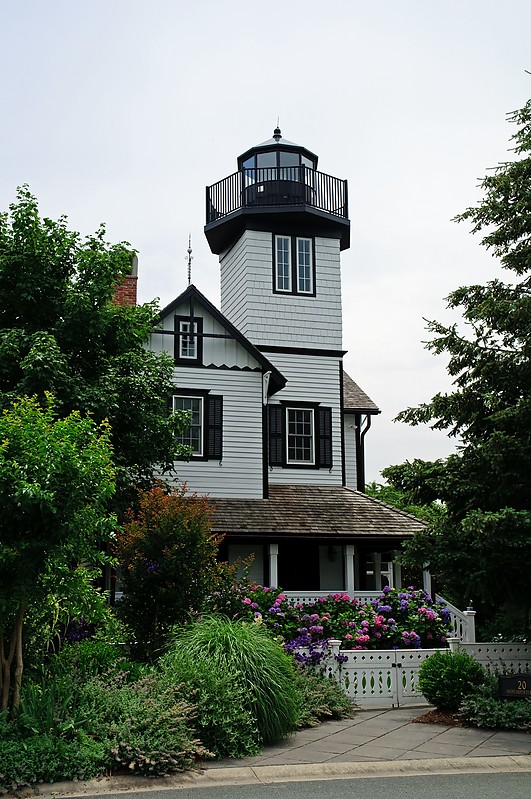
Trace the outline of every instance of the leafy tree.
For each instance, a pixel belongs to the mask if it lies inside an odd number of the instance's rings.
[[[173,625],[187,621],[191,612],[201,609],[207,596],[216,590],[223,566],[218,564],[216,559],[220,538],[210,533],[211,510],[206,499],[186,494],[185,487],[167,491],[159,485],[146,492],[141,490],[137,509],[128,511],[122,530],[117,534],[114,548],[120,565],[124,594],[117,611],[133,631],[142,657],[162,648],[169,631]]]
[[[116,287],[130,270],[133,251],[127,243],[106,244],[104,227],[85,239],[68,229],[65,216],[56,221],[40,217],[37,202],[26,187],[21,187],[9,213],[0,214],[0,407],[6,407],[14,398],[24,395],[44,397],[45,392],[52,392],[56,398],[56,413],[66,416],[73,410],[92,413],[96,421],[109,420],[117,472],[118,498],[122,497],[132,483],[153,484],[153,473],[171,469],[175,455],[175,432],[184,419],[167,413],[167,398],[172,392],[173,363],[167,356],[145,349],[157,308],[155,302],[127,308],[114,301]]]
[[[500,601],[521,611],[529,624],[529,577],[527,565],[531,560],[531,101],[508,117],[518,128],[513,137],[515,159],[499,164],[480,184],[485,194],[479,204],[457,217],[457,221],[472,221],[474,233],[482,233],[482,243],[512,275],[508,283],[497,279],[478,285],[459,288],[448,296],[448,307],[461,310],[464,324],[445,325],[430,320],[428,330],[435,336],[426,346],[432,353],[449,355],[447,370],[454,379],[454,391],[434,396],[430,402],[403,411],[397,418],[412,425],[426,423],[459,439],[456,453],[443,460],[428,462],[419,460],[386,469],[383,474],[393,486],[406,493],[412,504],[423,504],[440,500],[447,511],[407,546],[407,558],[416,563],[427,562],[457,601],[480,600],[487,614]]]
[[[0,530],[0,711],[10,706],[15,713],[19,705],[23,663],[23,629],[28,606],[39,601],[58,581],[63,587],[74,586],[79,597],[81,583],[93,603],[98,601],[94,588],[90,590],[90,564],[102,563],[101,543],[109,539],[116,523],[108,508],[115,489],[115,476],[108,423],[97,425],[92,419],[75,411],[63,418],[58,418],[50,396],[42,407],[36,398],[23,398],[0,412]],[[76,568],[77,563],[87,564]]]
[[[420,519],[426,522],[435,521],[445,510],[443,505],[434,501],[428,504],[413,504],[410,500],[409,496],[403,491],[399,490],[396,486],[371,482],[365,486],[366,494],[390,506],[395,507]]]

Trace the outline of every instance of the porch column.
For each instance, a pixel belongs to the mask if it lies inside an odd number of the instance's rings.
[[[381,553],[375,552],[373,555],[373,561],[374,567],[373,567],[375,583],[375,590],[380,591],[382,586],[381,573]]]
[[[345,588],[346,592],[351,598],[354,596],[355,586],[355,545],[345,545],[344,551],[345,555]]]
[[[399,553],[398,551],[393,551],[393,563],[394,583],[393,587],[398,589],[402,588],[402,581],[401,564],[397,563],[395,559]]]
[[[432,597],[432,592],[431,575],[427,567],[423,568],[423,587],[426,592]]]
[[[269,550],[269,585],[272,587],[278,587],[278,544],[270,543],[268,548]]]

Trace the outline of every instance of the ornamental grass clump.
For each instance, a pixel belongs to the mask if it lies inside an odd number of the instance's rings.
[[[185,652],[193,661],[230,677],[237,692],[243,691],[244,701],[256,720],[261,741],[266,744],[280,740],[295,730],[300,710],[300,699],[296,688],[293,661],[262,625],[243,621],[232,621],[219,617],[212,616],[180,628],[175,633],[171,650]]]
[[[444,710],[457,711],[464,698],[471,694],[477,686],[481,685],[485,682],[486,674],[482,666],[471,656],[465,652],[444,652],[438,651],[428,657],[421,665],[418,677],[417,688],[429,702],[439,709]]]

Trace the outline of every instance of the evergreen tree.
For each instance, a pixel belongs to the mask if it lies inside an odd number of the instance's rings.
[[[432,320],[427,329],[435,336],[426,346],[432,353],[449,355],[447,370],[454,380],[452,392],[438,394],[429,402],[404,411],[396,418],[413,425],[424,423],[458,438],[457,452],[443,460],[428,462],[418,460],[389,468],[382,473],[398,490],[405,491],[412,504],[442,502],[446,511],[406,547],[406,561],[429,564],[434,577],[438,578],[456,601],[468,603],[471,597],[488,614],[501,604],[522,615],[524,626],[529,625],[529,564],[531,560],[531,101],[508,117],[518,128],[513,137],[514,159],[500,164],[481,181],[483,200],[457,217],[457,221],[472,221],[474,233],[482,233],[482,243],[511,275],[506,282],[495,278],[484,285],[461,286],[448,297],[448,308],[461,310],[464,324],[444,325]]]

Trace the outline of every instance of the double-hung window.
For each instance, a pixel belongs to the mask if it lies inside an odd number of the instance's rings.
[[[309,238],[274,235],[274,273],[273,288],[275,293],[284,293],[304,295],[315,295],[315,283],[314,252],[313,239]]]
[[[314,434],[314,408],[287,408],[287,423],[286,427],[287,441],[287,464],[298,464],[313,465],[315,461]]]
[[[318,403],[296,402],[285,402],[269,405],[269,466],[280,466],[286,468],[332,468],[332,411],[330,407],[322,407]]]
[[[297,292],[301,294],[312,294],[313,292],[312,246],[311,239],[304,238],[297,238]]]
[[[193,396],[173,396],[173,411],[187,411],[190,415],[190,421],[188,427],[177,439],[177,443],[190,447],[193,456],[197,456],[201,457],[203,453],[204,408],[204,398]]]
[[[276,256],[276,262],[275,279],[276,291],[291,293],[292,289],[291,245],[291,237],[275,236]]]
[[[207,390],[192,390],[183,388],[180,393],[173,396],[171,406],[174,412],[179,411],[187,411],[189,415],[189,422],[186,428],[177,438],[177,443],[190,447],[192,459],[212,460],[222,460],[223,397],[219,395],[213,395]]]

